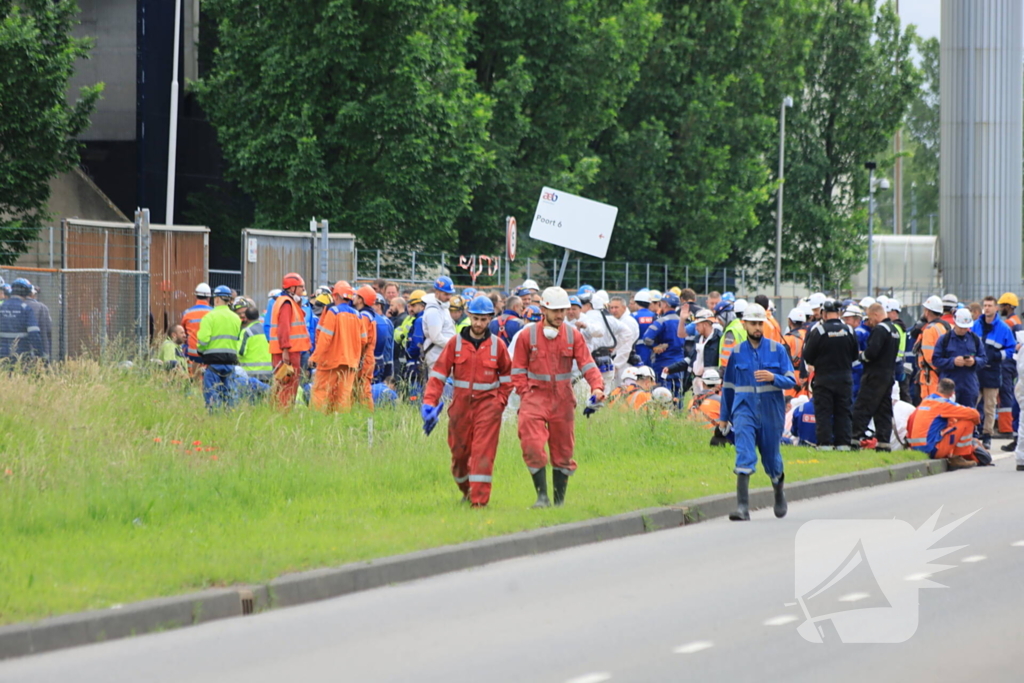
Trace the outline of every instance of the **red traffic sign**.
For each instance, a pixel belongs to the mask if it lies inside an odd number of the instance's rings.
[[[516,256],[517,244],[517,225],[515,217],[510,216],[506,218],[506,250],[508,261],[514,261]]]

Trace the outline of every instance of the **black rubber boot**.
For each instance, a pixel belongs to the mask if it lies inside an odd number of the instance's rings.
[[[548,497],[547,490],[546,469],[543,468],[532,474],[534,486],[537,493],[537,501],[530,507],[535,509],[540,508],[545,508],[550,507],[551,503]]]
[[[788,506],[784,492],[784,474],[781,474],[777,483],[773,483],[773,487],[775,496],[774,509],[774,513],[777,518],[782,518],[786,516],[788,510]]]
[[[737,510],[729,514],[729,519],[733,521],[749,521],[750,517],[749,512],[749,474],[737,474]]]
[[[569,476],[558,469],[553,469],[554,506],[561,507],[564,503]]]
[[[1016,450],[1017,446],[1017,439],[1015,436],[1010,442],[1002,446],[1001,449],[1004,452],[1012,452]]]

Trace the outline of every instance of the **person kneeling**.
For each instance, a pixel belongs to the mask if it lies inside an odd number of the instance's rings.
[[[980,420],[978,411],[953,402],[955,387],[953,380],[945,378],[939,381],[937,392],[925,398],[911,416],[908,422],[908,443],[911,448],[926,453],[932,458],[948,458],[948,463],[951,468],[973,467],[979,463],[975,453],[973,433]]]

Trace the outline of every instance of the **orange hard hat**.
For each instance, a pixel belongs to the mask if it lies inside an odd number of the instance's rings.
[[[298,273],[288,273],[283,277],[282,284],[282,289],[287,289],[296,286],[305,287],[304,279]]]
[[[363,300],[367,306],[373,306],[376,300],[376,292],[370,285],[362,285],[356,292]]]
[[[334,295],[342,299],[351,301],[354,297],[356,293],[354,289],[345,281],[338,281],[335,285],[332,291]]]

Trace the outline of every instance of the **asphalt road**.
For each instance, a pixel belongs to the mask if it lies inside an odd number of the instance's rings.
[[[1016,472],[1011,458],[992,467],[946,474],[792,504],[788,518],[776,521],[769,510],[757,512],[748,524],[723,520],[493,565],[276,612],[0,663],[0,681],[187,681],[191,682],[336,681],[599,683],[603,681],[903,681],[1022,681],[1021,637],[1024,632],[1024,472]],[[938,528],[977,510],[935,547],[964,546],[943,558],[948,568],[931,579],[949,588],[918,590],[926,571],[893,561],[915,543],[897,528],[863,539],[863,562],[814,599],[802,592],[815,617],[845,608],[855,615],[874,614],[860,626],[861,638],[891,638],[919,599],[917,633],[901,644],[841,643],[836,620],[820,622],[824,643],[809,643],[796,631],[806,617],[795,596],[796,540],[802,525],[813,520],[902,520],[918,530],[941,506]],[[800,534],[825,531],[801,556],[803,570],[824,578],[853,545],[842,533],[818,522]]]

